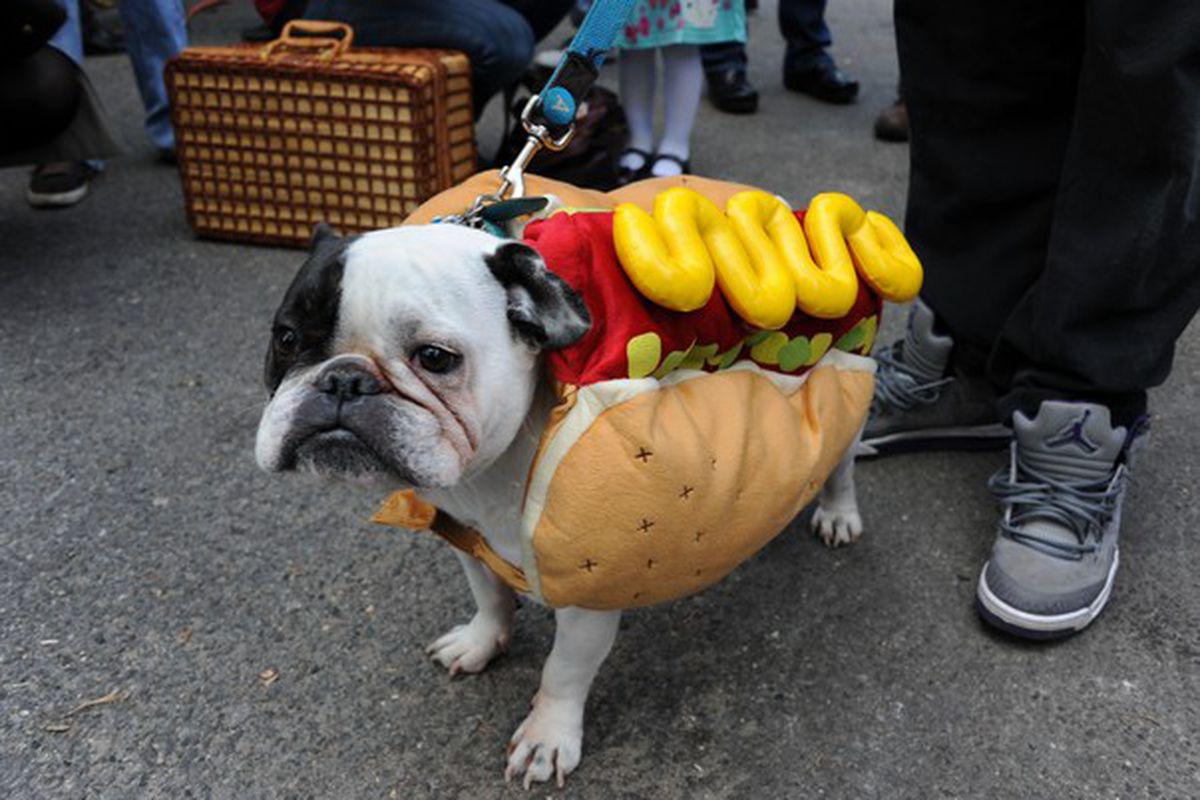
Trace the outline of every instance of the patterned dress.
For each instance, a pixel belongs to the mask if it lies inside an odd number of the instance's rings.
[[[618,37],[616,47],[624,49],[654,48],[680,44],[707,44],[732,41],[745,41],[746,35],[744,0],[638,0],[626,24],[623,35]]]

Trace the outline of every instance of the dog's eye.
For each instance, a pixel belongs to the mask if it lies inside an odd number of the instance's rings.
[[[417,349],[415,355],[422,369],[430,373],[441,374],[447,373],[457,368],[462,359],[460,355],[444,348],[433,345],[424,345]]]
[[[284,326],[280,326],[275,329],[274,334],[275,344],[278,351],[284,354],[291,353],[297,347],[299,340],[297,333],[292,329]]]

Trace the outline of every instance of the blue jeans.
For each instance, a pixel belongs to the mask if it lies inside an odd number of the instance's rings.
[[[48,44],[61,52],[78,66],[82,67],[83,57],[82,31],[80,17],[79,0],[59,0],[66,13],[66,19],[62,25],[49,40]]]
[[[306,9],[305,18],[343,21],[354,28],[356,45],[384,47],[431,47],[455,49],[466,53],[471,62],[474,103],[477,115],[492,96],[516,82],[532,61],[535,43],[552,30],[573,5],[573,0],[312,0]]]
[[[779,0],[778,17],[780,31],[787,44],[784,66],[785,71],[809,69],[830,58],[826,50],[831,44],[831,34],[824,20],[826,0]],[[701,46],[701,55],[706,72],[717,72],[732,68],[745,68],[747,61],[745,46],[741,41]]]
[[[160,151],[174,149],[174,136],[169,113],[169,101],[163,77],[166,62],[187,46],[186,20],[182,0],[120,0],[118,7],[126,32],[126,45],[146,113],[145,128],[150,139]]]
[[[126,45],[146,114],[145,125],[148,136],[159,150],[171,150],[174,146],[174,136],[169,117],[169,104],[163,76],[166,61],[187,45],[186,21],[181,0],[120,0],[119,9],[126,32]],[[60,0],[67,12],[67,20],[48,42],[82,68],[83,49],[79,7],[79,0]]]

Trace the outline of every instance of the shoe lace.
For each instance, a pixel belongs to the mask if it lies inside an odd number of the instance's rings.
[[[953,376],[932,380],[922,379],[901,356],[902,343],[898,342],[878,352],[874,356],[877,363],[876,384],[871,410],[876,413],[886,409],[908,411],[919,405],[928,405],[937,401],[941,393],[941,389],[953,381]]]
[[[1028,462],[1013,442],[1010,466],[995,473],[988,481],[988,488],[1000,501],[1004,511],[1000,524],[1000,533],[1015,541],[1056,557],[1080,561],[1084,556],[1097,550],[1120,497],[1127,474],[1125,466],[1120,464],[1111,477],[1093,480],[1073,480],[1052,477]],[[1025,526],[1035,520],[1041,520],[1064,527],[1076,536],[1076,543],[1054,540],[1030,532]]]

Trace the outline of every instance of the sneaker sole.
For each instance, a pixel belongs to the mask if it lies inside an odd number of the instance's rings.
[[[27,187],[26,196],[29,205],[39,208],[58,208],[71,206],[76,204],[82,200],[88,192],[89,186],[85,184],[71,191],[56,193],[43,193],[37,192]]]
[[[903,453],[954,450],[967,451],[983,451],[1003,449],[1008,446],[1012,438],[1012,430],[999,422],[991,425],[924,429],[920,430],[902,431],[862,440],[855,455],[863,460]]]
[[[976,603],[977,609],[986,622],[1004,631],[1023,638],[1042,640],[1061,638],[1076,633],[1091,624],[1105,607],[1110,597],[1119,563],[1119,551],[1114,551],[1114,558],[1102,590],[1089,606],[1073,612],[1055,615],[1040,615],[1018,609],[999,599],[988,587],[985,579],[987,564],[983,566],[978,583]]]

